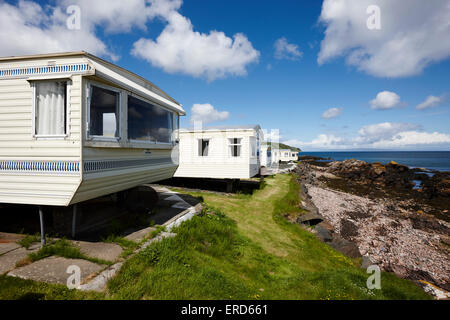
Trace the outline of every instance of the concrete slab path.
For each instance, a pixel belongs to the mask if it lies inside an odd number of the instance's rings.
[[[85,260],[75,259],[69,259],[58,257],[50,257],[38,261],[26,266],[18,268],[8,273],[8,276],[18,277],[23,279],[49,283],[67,285],[67,281],[71,274],[67,273],[69,266],[79,266],[81,273],[81,283],[93,277],[107,266],[93,263]]]
[[[81,253],[82,253],[89,257],[111,262],[114,262],[118,260],[123,251],[123,250],[119,245],[111,243],[96,242],[75,241],[71,242],[77,247],[80,248]]]

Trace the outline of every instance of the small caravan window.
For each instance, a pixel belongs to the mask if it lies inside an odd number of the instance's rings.
[[[206,139],[199,139],[198,142],[199,152],[199,156],[202,157],[207,157],[209,153],[209,146],[210,140]]]
[[[241,144],[242,138],[231,138],[233,139],[229,139],[230,147],[230,151],[231,157],[240,157],[241,155]]]
[[[34,83],[35,93],[35,107],[34,134],[38,137],[64,137],[67,133],[67,81],[39,81]]]
[[[252,157],[255,157],[256,155],[257,146],[256,148],[256,142],[254,138],[251,138],[251,147]]]
[[[174,114],[171,112],[161,107],[152,104],[132,96],[128,96],[128,139],[140,141],[148,141],[156,143],[172,143],[172,134],[174,126]],[[178,119],[176,119],[176,126],[178,126]]]
[[[92,84],[91,91],[89,121],[89,135],[95,137],[111,138],[116,139],[120,137],[120,92],[93,85]]]

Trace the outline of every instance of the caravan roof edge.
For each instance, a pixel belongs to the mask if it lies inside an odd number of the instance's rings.
[[[137,74],[122,67],[118,65],[96,56],[85,51],[76,51],[72,52],[51,53],[30,55],[16,56],[0,57],[0,63],[10,61],[30,60],[37,59],[54,58],[75,57],[79,56],[82,57],[86,57],[90,59],[96,60],[100,62],[119,69],[127,73],[148,83],[162,93],[164,97],[168,99],[174,103],[182,107],[182,105],[168,94],[152,82]]]

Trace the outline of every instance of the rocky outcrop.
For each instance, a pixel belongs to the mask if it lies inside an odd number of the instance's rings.
[[[445,292],[450,290],[450,267],[448,263],[450,254],[450,223],[444,219],[449,207],[445,201],[448,179],[447,173],[424,174],[422,190],[414,188],[411,183],[420,170],[413,170],[393,162],[386,165],[377,163],[371,164],[356,160],[349,160],[341,162],[333,162],[327,167],[315,166],[310,163],[300,163],[297,172],[302,191],[302,198],[306,199],[309,207],[314,206],[314,212],[325,220],[316,225],[313,231],[319,238],[344,254],[354,257],[362,256],[364,267],[369,263],[378,265],[382,270],[393,272],[402,277],[413,280],[419,284],[427,283],[440,288]],[[424,202],[421,193],[428,196],[427,191],[434,201]],[[442,220],[435,215],[434,211],[442,212]]]
[[[415,186],[414,179],[414,172],[406,166],[392,162],[386,165],[379,163],[368,163],[363,161],[351,159],[353,160],[338,161],[330,163],[328,167],[328,171],[340,177],[352,180],[353,181],[368,184],[376,184],[383,187],[392,187],[398,189],[410,190]]]

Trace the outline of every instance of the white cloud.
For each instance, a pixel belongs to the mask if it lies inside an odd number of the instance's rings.
[[[420,130],[421,126],[416,124],[408,123],[397,123],[386,122],[364,126],[358,131],[358,137],[355,138],[354,141],[360,144],[364,143],[365,144],[371,143],[382,140],[388,139],[402,132],[416,130]]]
[[[298,49],[298,45],[289,43],[285,37],[283,37],[276,40],[274,45],[275,49],[275,58],[280,60],[284,59],[291,60],[297,60],[302,57],[303,53]]]
[[[450,55],[450,42],[448,38],[450,31],[450,2],[446,0],[435,0],[428,2],[421,0],[410,0],[406,3],[403,1],[379,0],[375,2],[371,0],[324,0],[319,21],[326,26],[325,35],[318,58],[318,63],[323,64],[336,57],[344,56],[348,64],[354,66],[359,70],[378,77],[402,77],[420,74],[429,65],[447,59]],[[381,12],[381,30],[370,30],[366,27],[369,16],[366,12],[368,6],[374,4],[379,5]]]
[[[207,34],[195,31],[191,21],[177,12],[177,8],[159,12],[158,16],[168,23],[156,40],[142,38],[134,43],[132,54],[145,60],[169,73],[181,73],[197,77],[205,77],[210,81],[228,76],[241,76],[247,74],[247,66],[258,61],[260,53],[254,49],[251,43],[243,33],[237,33],[231,38],[218,31],[211,31]]]
[[[425,101],[416,106],[417,111],[418,110],[421,110],[431,108],[439,105],[443,103],[444,101],[444,96],[438,97],[430,95],[430,96],[427,97]]]
[[[52,7],[48,6],[44,7],[35,2],[20,0],[15,6],[5,2],[0,2],[0,48],[0,56],[8,56],[80,50],[85,50],[97,55],[103,56],[107,56],[113,59],[117,58],[105,44],[95,34],[94,30],[95,26],[91,24],[82,25],[81,30],[70,30],[67,28],[66,21],[68,17],[65,7]]]
[[[386,110],[400,107],[405,104],[401,102],[401,99],[399,95],[393,92],[388,91],[384,91],[377,94],[376,98],[370,101],[371,108],[377,110]]]
[[[374,148],[408,147],[407,146],[429,145],[450,144],[450,134],[447,134],[435,132],[431,133],[414,131],[408,131],[399,133],[390,139],[378,141],[372,144]]]
[[[222,121],[229,119],[230,113],[226,111],[219,111],[214,108],[211,104],[194,104],[191,110],[191,117],[190,119],[191,123],[200,122],[205,124],[213,122]]]
[[[287,140],[283,142],[288,145],[298,147],[303,150],[304,149],[337,149],[346,148],[342,145],[343,139],[334,135],[320,134],[317,138],[309,142],[302,141],[295,139]]]
[[[431,148],[450,148],[450,134],[435,132],[424,132],[420,125],[408,123],[395,123],[385,122],[362,127],[358,132],[357,136],[350,138],[344,138],[331,134],[321,134],[316,138],[311,141],[290,140],[285,143],[308,150],[334,150],[357,149],[415,149],[417,150]]]
[[[325,119],[331,119],[335,118],[339,116],[343,113],[343,108],[331,108],[327,110],[322,114],[322,118]]]
[[[183,1],[179,0],[128,0],[126,1],[120,0],[62,0],[60,2],[63,9],[71,5],[78,5],[82,11],[82,26],[86,23],[88,27],[94,25],[99,25],[103,26],[106,32],[115,33],[129,32],[135,27],[146,31],[146,23],[150,20],[161,14],[166,14],[171,11],[179,9]]]

